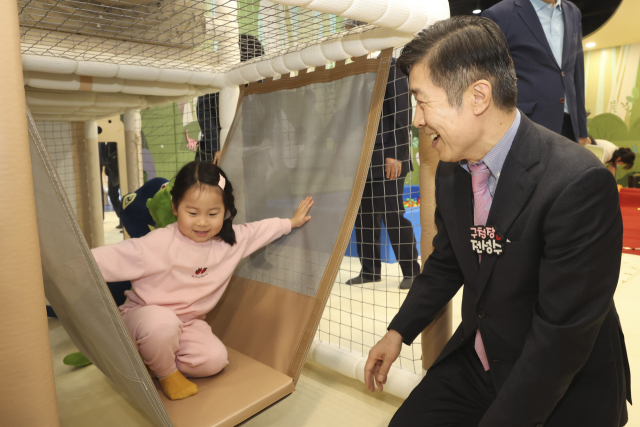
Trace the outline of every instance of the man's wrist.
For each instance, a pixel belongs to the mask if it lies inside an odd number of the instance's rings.
[[[389,340],[396,344],[402,344],[403,340],[403,338],[400,333],[395,330],[391,329],[389,329],[386,335]]]

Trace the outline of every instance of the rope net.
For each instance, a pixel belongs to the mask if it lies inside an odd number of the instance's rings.
[[[248,57],[262,56],[266,59],[296,51],[331,37],[338,37],[375,28],[371,25],[345,30],[343,17],[314,11],[300,7],[276,4],[265,0],[18,0],[22,47],[22,53],[59,57],[77,60],[96,61],[118,64],[150,66],[219,73],[232,69]]]

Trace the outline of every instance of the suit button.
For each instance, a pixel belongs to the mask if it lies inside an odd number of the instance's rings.
[[[561,72],[562,77],[566,76],[565,75],[564,71]]]
[[[479,318],[484,319],[486,315],[484,311],[482,310],[478,310],[477,314]]]
[[[565,100],[564,98],[560,98],[559,102],[562,104],[564,104]]]

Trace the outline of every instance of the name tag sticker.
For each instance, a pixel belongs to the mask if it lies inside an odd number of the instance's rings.
[[[474,252],[480,255],[493,255],[500,256],[504,249],[505,238],[493,227],[485,226],[470,227],[471,233],[471,247]]]

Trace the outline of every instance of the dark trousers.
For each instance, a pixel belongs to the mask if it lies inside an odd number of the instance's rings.
[[[108,195],[115,212],[119,219],[120,215],[121,203],[119,193],[120,189],[119,185],[113,185],[109,179],[108,184]]]
[[[412,392],[395,414],[388,427],[477,427],[484,414],[497,395],[492,381],[490,372],[485,372],[483,367],[473,347],[473,339],[466,345],[429,370],[421,382]]]
[[[497,395],[489,372],[485,372],[473,346],[472,338],[460,349],[429,370],[427,374],[398,410],[391,421],[388,427],[476,427]],[[547,420],[540,424],[546,427],[566,427],[570,426],[591,427],[618,427],[626,421],[619,397],[623,390],[616,383],[614,361],[601,368],[577,375],[565,394]],[[533,427],[541,420],[530,420]]]
[[[572,141],[576,141],[575,135],[572,124],[570,115],[566,113],[564,113],[561,135],[564,136]]]
[[[198,97],[196,113],[201,132],[201,139],[199,142],[195,160],[204,161],[213,161],[215,152],[220,150],[220,143],[219,139],[220,133],[219,119],[218,115],[219,109],[219,93],[209,94]]]
[[[420,272],[420,267],[417,261],[418,254],[416,246],[416,242],[411,222],[403,216],[405,212],[403,204],[404,177],[395,180],[373,181],[366,182],[355,226],[358,252],[362,267],[362,275],[366,278],[379,278],[381,273],[380,240],[381,226],[383,220],[387,229],[393,250],[405,277],[416,277]]]

